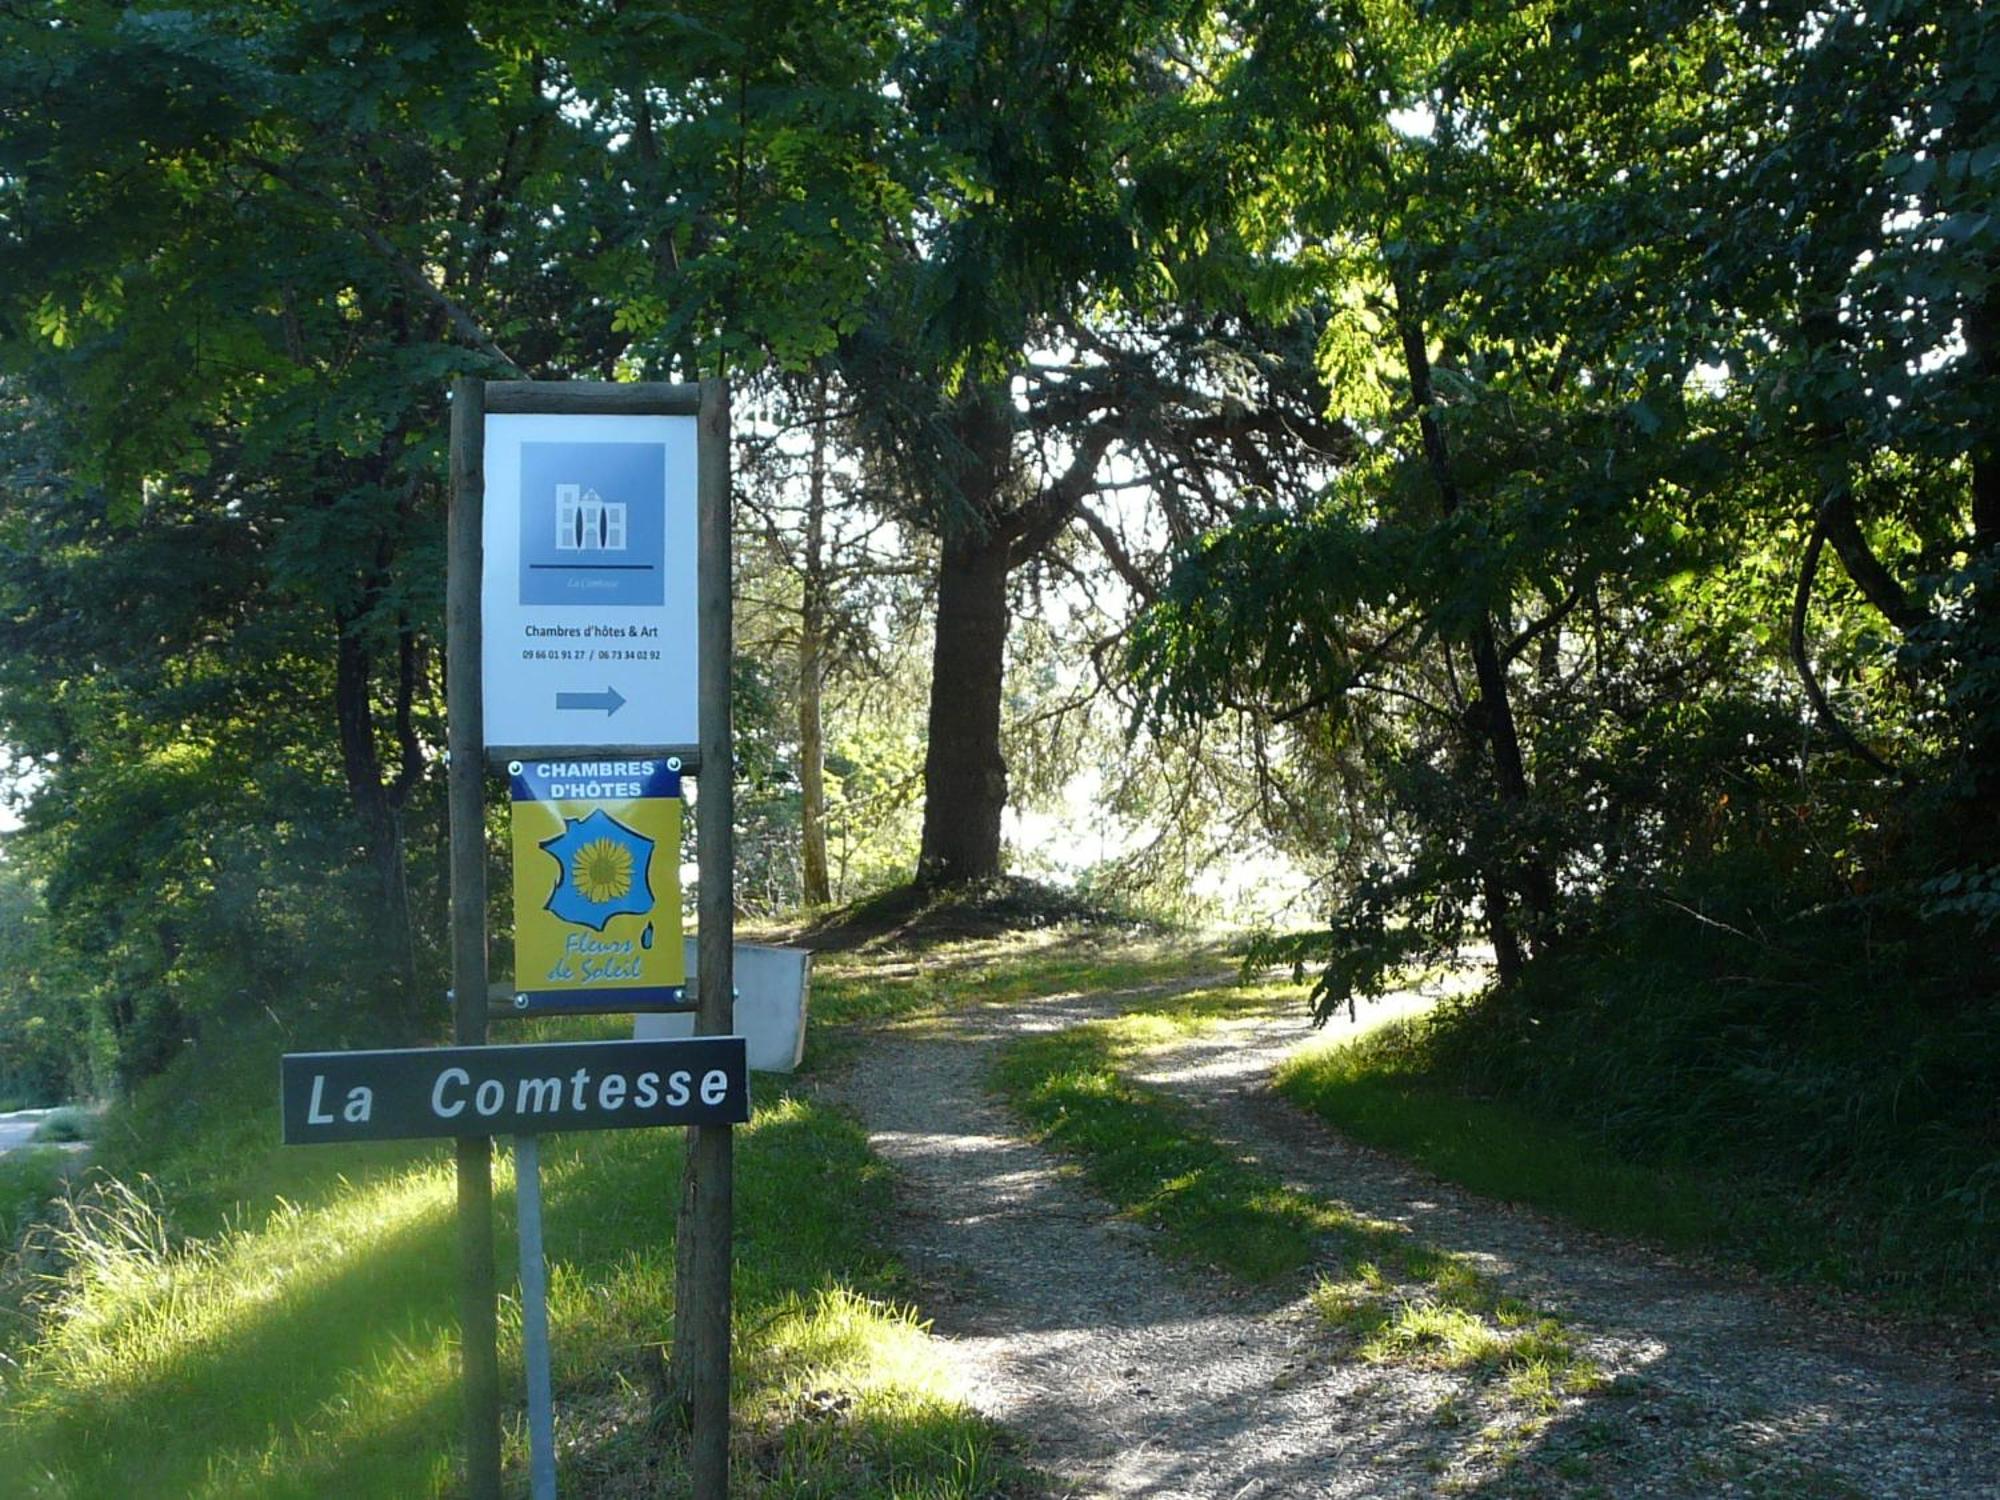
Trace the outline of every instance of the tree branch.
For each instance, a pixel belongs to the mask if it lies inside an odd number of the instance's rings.
[[[1517,659],[1523,651],[1539,637],[1559,625],[1583,600],[1583,591],[1579,587],[1541,619],[1518,634],[1509,642],[1502,652],[1503,660],[1509,664]]]
[[[284,165],[253,154],[244,154],[245,162],[330,210],[356,231],[410,289],[439,309],[463,341],[524,377],[529,373],[501,349],[466,310],[434,284],[393,242],[359,213],[303,179]]]
[[[1883,774],[1894,774],[1894,768],[1853,734],[1836,714],[1814,672],[1807,653],[1805,634],[1811,593],[1828,532],[1829,512],[1834,503],[1832,499],[1817,509],[1802,562],[1790,620],[1790,652],[1805,691],[1821,724],[1836,741]]]
[[[1365,650],[1361,661],[1348,672],[1341,682],[1302,702],[1271,714],[1272,722],[1278,724],[1290,722],[1368,684],[1364,681],[1366,674],[1386,656],[1420,622],[1413,619],[1404,622]],[[1374,683],[1375,690],[1394,695],[1399,691]],[[1426,704],[1442,717],[1450,718],[1435,706]],[[1413,695],[1405,693],[1413,701],[1424,702]]]
[[[1075,511],[1094,536],[1115,571],[1139,599],[1150,604],[1157,598],[1158,589],[1138,566],[1109,525],[1088,506],[1079,502]]]
[[[1010,570],[1041,553],[1072,519],[1092,485],[1098,465],[1117,434],[1118,428],[1110,422],[1101,422],[1086,430],[1065,472],[1040,492],[1015,518],[1016,536],[1009,549],[1008,566]]]
[[[1929,615],[1912,601],[1907,592],[1877,556],[1859,528],[1852,491],[1843,484],[1828,498],[1820,510],[1828,541],[1833,547],[1851,579],[1869,603],[1905,635],[1927,623]]]

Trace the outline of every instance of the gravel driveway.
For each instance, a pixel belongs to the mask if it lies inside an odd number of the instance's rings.
[[[1045,1152],[1027,1141],[984,1083],[990,1048],[1009,1037],[1144,1007],[1157,991],[972,1008],[920,1026],[880,1029],[835,1088],[900,1175],[898,1246],[922,1290],[923,1310],[958,1354],[972,1402],[1019,1434],[1026,1454],[1070,1496],[1253,1497],[1473,1495],[2000,1497],[2000,1411],[1991,1367],[1942,1357],[1881,1328],[1835,1317],[1750,1280],[1726,1278],[1455,1190],[1392,1158],[1344,1142],[1267,1091],[1270,1069],[1292,1048],[1318,1037],[1296,1016],[1225,1026],[1147,1061],[1139,1075],[1203,1111],[1207,1127],[1295,1187],[1407,1225],[1432,1244],[1473,1255],[1510,1290],[1559,1311],[1611,1382],[1543,1417],[1512,1408],[1499,1388],[1462,1373],[1359,1361],[1304,1306],[1311,1275],[1277,1292],[1255,1292],[1171,1266]],[[1414,993],[1363,1012],[1363,1024],[1430,1003]]]

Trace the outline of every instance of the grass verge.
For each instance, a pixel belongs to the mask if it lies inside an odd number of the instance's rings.
[[[96,1115],[90,1110],[74,1106],[64,1106],[54,1110],[43,1119],[35,1134],[35,1140],[40,1143],[75,1143],[89,1141],[96,1133]]]
[[[1123,1078],[1110,1061],[1108,1039],[1098,1027],[1088,1026],[1020,1040],[1003,1050],[994,1073],[1001,1089],[1044,1143],[1077,1158],[1086,1180],[1130,1218],[1160,1229],[1167,1252],[1184,1261],[1220,1269],[1251,1284],[1268,1284],[1298,1270],[1315,1258],[1320,1238],[1346,1228],[1345,1216],[1250,1169],[1219,1145],[1196,1131],[1185,1110]]]
[[[815,959],[811,1016],[816,1026],[915,1019],[970,1004],[1005,1003],[1069,993],[1118,991],[1182,980],[1206,967],[1221,970],[1233,962],[1218,944],[1190,949],[1185,941],[1101,937],[1065,927],[992,939],[938,945],[919,952],[878,954],[826,954]]]
[[[31,1497],[167,1494],[208,1497],[417,1496],[453,1494],[458,1483],[454,1183],[447,1153],[418,1144],[285,1150],[275,1145],[275,1059],[264,1055],[217,1068],[202,1110],[185,1111],[187,1077],[175,1076],[106,1133],[128,1171],[143,1156],[134,1140],[173,1141],[152,1155],[156,1175],[109,1178],[77,1200],[41,1241],[50,1279],[27,1283],[41,1319],[36,1343],[15,1342],[0,1385],[0,1466],[10,1494]],[[1033,1492],[992,1428],[962,1404],[920,1323],[898,1300],[897,1270],[871,1235],[885,1216],[887,1181],[853,1120],[760,1080],[756,1118],[738,1133],[735,1493],[756,1497],[971,1497]],[[685,1493],[685,1471],[651,1424],[652,1395],[672,1325],[672,1223],[680,1132],[635,1131],[548,1137],[542,1155],[559,1446],[566,1492],[607,1496]],[[503,1388],[519,1392],[519,1304],[502,1296]],[[511,1178],[502,1155],[497,1233],[503,1290],[512,1284]],[[517,1476],[526,1463],[518,1411],[509,1420],[508,1459]],[[192,1126],[192,1137],[159,1134],[167,1119]]]
[[[1437,1028],[1453,1024],[1449,1015],[1388,1022],[1356,1039],[1301,1052],[1278,1070],[1278,1092],[1357,1140],[1409,1157],[1440,1176],[1490,1197],[1527,1204],[1596,1230],[1649,1240],[1669,1248],[1734,1260],[1797,1283],[1862,1293],[1892,1311],[1924,1318],[1990,1315],[1994,1268],[1964,1250],[1977,1237],[1960,1227],[1937,1227],[1931,1240],[1888,1182],[1871,1196],[1841,1184],[1823,1195],[1788,1175],[1761,1175],[1720,1156],[1697,1163],[1662,1162],[1643,1150],[1608,1141],[1604,1133],[1506,1097],[1479,1097],[1457,1067],[1436,1055]]]
[[[1569,1130],[1502,1102],[1469,1098],[1427,1082],[1413,1038],[1421,1032],[1422,1022],[1392,1021],[1351,1041],[1308,1049],[1287,1060],[1274,1077],[1277,1092],[1358,1140],[1409,1156],[1437,1174],[1488,1196],[1544,1207],[1591,1228],[1644,1237],[1681,1249],[1709,1246],[1726,1233],[1727,1215],[1708,1186],[1687,1175],[1635,1164]]]
[[[60,1191],[65,1173],[65,1154],[53,1146],[37,1146],[0,1154],[0,1251],[13,1245],[30,1222],[39,1217],[46,1204]]]
[[[1272,990],[1193,992],[1157,1010],[1019,1039],[1001,1050],[994,1069],[995,1085],[1042,1142],[1074,1158],[1084,1179],[1127,1217],[1159,1229],[1163,1251],[1178,1260],[1219,1269],[1250,1285],[1269,1285],[1318,1266],[1311,1303],[1326,1324],[1351,1339],[1360,1357],[1502,1376],[1510,1395],[1540,1409],[1594,1388],[1601,1378],[1560,1322],[1507,1295],[1465,1257],[1421,1242],[1402,1226],[1356,1213],[1345,1205],[1292,1189],[1205,1134],[1191,1110],[1127,1076],[1134,1056],[1236,1012],[1271,1003]]]
[[[1991,1080],[2000,1072],[2000,1014],[1993,1005],[1993,947],[1973,930],[1912,911],[1884,877],[1879,898],[1823,891],[1819,903],[1800,911],[1792,871],[1777,852],[1731,856],[1672,893],[1623,891],[1527,967],[1518,984],[1439,1005],[1422,1025],[1385,1035],[1329,1078],[1322,1099],[1347,1129],[1392,1131],[1377,1138],[1454,1175],[1603,1225],[1736,1259],[1807,1287],[1862,1294],[1886,1312],[1953,1324],[1991,1343],[2000,1291],[2000,1121]],[[1571,1156],[1573,1168],[1503,1185],[1489,1173],[1534,1168],[1551,1149]],[[1535,1150],[1478,1150],[1477,1136],[1534,1129]],[[1555,1196],[1568,1183],[1582,1186],[1582,1198]]]

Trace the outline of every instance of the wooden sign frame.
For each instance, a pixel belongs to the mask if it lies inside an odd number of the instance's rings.
[[[494,382],[465,377],[453,381],[447,598],[448,718],[454,1042],[461,1047],[487,1044],[489,1013],[485,801],[490,754],[483,740],[481,602],[486,412],[694,415],[697,427],[698,746],[675,748],[698,785],[696,820],[700,888],[696,1035],[729,1034],[733,983],[733,748],[730,702],[732,631],[728,383]],[[686,1298],[676,1311],[677,1362],[690,1372],[690,1464],[695,1494],[721,1496],[727,1492],[730,1294],[733,1208],[732,1130],[727,1124],[692,1126],[677,1250]],[[490,1135],[456,1139],[468,1492],[480,1500],[500,1500],[501,1447]]]

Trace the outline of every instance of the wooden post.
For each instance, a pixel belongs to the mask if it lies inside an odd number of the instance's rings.
[[[461,376],[452,387],[447,604],[447,686],[454,1042],[482,1046],[487,1040],[486,874],[480,616],[483,499],[484,381]],[[461,1277],[459,1299],[468,1492],[476,1500],[500,1500],[501,1448],[490,1137],[457,1139],[458,1228]]]
[[[733,1030],[733,746],[731,716],[732,614],[729,397],[726,382],[711,379],[701,385],[698,473],[699,658],[697,687],[701,750],[697,808],[699,898],[697,1035],[726,1035]],[[727,1495],[728,1475],[733,1183],[732,1132],[729,1126],[693,1126],[678,1253],[695,1257],[689,1278],[690,1304],[676,1310],[676,1339],[687,1341],[684,1367],[689,1376],[690,1471],[694,1495],[709,1500]]]

